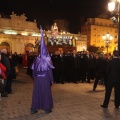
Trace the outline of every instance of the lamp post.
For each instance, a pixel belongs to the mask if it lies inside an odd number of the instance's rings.
[[[108,52],[109,44],[112,42],[110,41],[114,38],[108,33],[102,36],[102,37],[105,43],[105,45],[107,49],[107,54]]]
[[[120,55],[120,0],[110,0],[112,1],[108,3],[108,10],[113,14],[115,15],[110,19],[113,21],[117,23],[118,25],[118,35],[117,39],[118,37],[117,49],[119,52]]]

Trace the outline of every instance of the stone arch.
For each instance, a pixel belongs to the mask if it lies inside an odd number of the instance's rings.
[[[4,48],[6,48],[8,52],[11,52],[11,47],[9,43],[7,42],[1,42],[0,46],[0,50]]]
[[[25,46],[25,53],[33,52],[34,45],[31,43],[26,43]]]

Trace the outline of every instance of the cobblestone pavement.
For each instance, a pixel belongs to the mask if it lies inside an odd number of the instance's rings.
[[[0,101],[0,120],[120,120],[120,110],[114,108],[114,101],[113,103],[114,97],[112,92],[112,94],[108,109],[104,109],[100,107],[103,101],[105,92],[104,90],[104,86],[102,85],[98,85],[97,90],[93,92],[92,90],[93,84],[94,83],[80,83],[76,84],[72,83],[59,84],[55,84],[52,86],[52,90],[54,102],[54,105],[53,112],[49,114],[45,114],[44,111],[40,110],[35,114],[31,114],[30,111],[32,94],[33,86],[33,80],[25,73],[26,71],[25,69],[21,69],[19,73],[16,80],[13,81],[13,90],[14,94],[9,94],[9,96],[7,97],[2,97],[2,101]]]

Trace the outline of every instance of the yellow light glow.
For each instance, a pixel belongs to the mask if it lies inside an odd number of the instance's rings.
[[[104,34],[102,37],[105,41],[106,38]]]
[[[32,36],[42,36],[40,34],[34,33],[33,32]]]
[[[116,0],[119,2],[120,4],[120,0]]]
[[[28,35],[28,34],[24,32],[22,33],[20,34],[26,36]]]

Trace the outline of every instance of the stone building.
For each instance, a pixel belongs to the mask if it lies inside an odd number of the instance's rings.
[[[117,24],[113,23],[110,19],[100,18],[89,18],[88,17],[87,22],[84,23],[86,24],[81,27],[81,32],[83,35],[87,35],[87,40],[88,40],[87,44],[88,48],[90,46],[102,47],[104,48],[104,51],[102,52],[107,52],[106,46],[107,48],[108,47],[108,52],[111,52],[111,54],[113,50],[117,49],[118,35],[118,29]],[[113,35],[113,39],[109,42],[108,46],[107,46],[106,41],[107,43],[107,39],[105,40],[103,39],[103,35],[106,35],[108,32],[112,37]]]
[[[13,52],[11,53],[17,52],[19,54],[23,54],[27,52],[31,52],[35,51],[35,45],[36,45],[35,41],[39,41],[40,39],[40,32],[35,19],[32,23],[32,21],[27,21],[27,16],[26,18],[25,14],[20,15],[18,16],[13,11],[9,18],[3,17],[0,14],[0,49],[5,48],[7,48],[9,52]],[[63,37],[69,36],[73,42],[73,47],[75,47],[76,51],[80,51],[88,49],[87,48],[86,43],[87,45],[87,37],[86,35],[65,33],[60,33],[59,31],[58,35]],[[51,31],[44,31],[45,39],[46,43],[46,45],[51,34]],[[57,50],[63,46],[57,46],[55,49]],[[52,48],[55,46],[47,46]],[[69,51],[69,48],[71,47],[68,47],[67,51]]]
[[[36,21],[32,22],[26,20],[27,18],[24,14],[20,16],[17,16],[13,11],[11,16],[10,14],[10,18],[5,18],[1,16],[0,17],[0,49],[5,48],[7,48],[9,52],[15,53],[13,52],[22,53],[22,54],[28,51],[32,51],[33,49],[34,44],[37,35],[38,37],[39,33],[39,28],[38,30]]]

